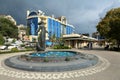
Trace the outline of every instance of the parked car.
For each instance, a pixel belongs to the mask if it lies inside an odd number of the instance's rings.
[[[13,45],[8,46],[8,49],[11,50],[13,48],[17,48],[17,46]]]
[[[7,46],[2,46],[1,45],[0,50],[4,50],[7,49]]]

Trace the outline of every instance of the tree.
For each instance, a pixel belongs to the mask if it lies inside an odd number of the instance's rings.
[[[3,45],[5,41],[2,35],[0,33],[0,45]]]
[[[28,35],[29,37],[30,33],[30,27],[27,26],[26,29],[26,35]]]
[[[117,9],[113,9],[107,12],[106,16],[102,19],[100,19],[102,20],[98,23],[97,28],[98,31],[101,35],[106,37],[106,39],[111,40],[116,40],[118,47],[119,49],[120,45],[120,8],[115,8]]]
[[[16,25],[14,25],[14,23],[8,19],[3,16],[0,16],[0,35],[1,33],[4,37],[5,36],[13,38],[17,38],[18,36],[18,29]]]

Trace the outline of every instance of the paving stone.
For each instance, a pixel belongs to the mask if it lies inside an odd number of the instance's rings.
[[[103,51],[93,50],[80,50],[74,49],[77,51],[78,51],[90,54],[97,54],[95,55],[99,56],[100,60],[99,64],[96,65],[92,67],[84,69],[70,71],[60,72],[35,72],[25,71],[25,72],[21,70],[12,69],[7,67],[4,65],[2,65],[3,60],[7,58],[8,57],[13,56],[18,54],[4,54],[0,55],[0,63],[1,61],[0,68],[0,80],[120,80],[120,75],[119,77],[120,69],[120,53],[118,52]]]

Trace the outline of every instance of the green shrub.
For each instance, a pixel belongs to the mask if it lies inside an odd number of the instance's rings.
[[[25,44],[22,44],[19,46],[24,47],[25,47]]]
[[[28,51],[34,50],[35,49],[30,47],[26,47],[24,48]]]
[[[58,45],[56,45],[52,48],[57,49],[72,49],[70,47],[66,46]]]
[[[17,52],[20,51],[16,48],[13,48],[12,47],[11,52]]]

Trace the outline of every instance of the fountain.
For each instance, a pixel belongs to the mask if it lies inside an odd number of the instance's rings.
[[[6,59],[5,61],[5,65],[9,66],[10,67],[22,70],[32,71],[39,72],[59,72],[66,71],[77,70],[85,68],[96,65],[98,63],[99,59],[97,56],[90,54],[84,54],[79,52],[73,51],[67,50],[69,51],[51,51],[39,52],[31,53],[23,55],[14,56]]]
[[[27,54],[15,56],[8,58],[4,61],[5,65],[6,65],[13,68],[24,70],[30,71],[49,72],[59,72],[66,71],[77,70],[85,68],[96,65],[97,64],[99,59],[98,58],[97,56],[90,54],[85,54],[78,52],[70,50],[60,50],[45,51],[45,35],[46,31],[44,25],[45,24],[41,21],[39,24],[38,31],[37,29],[38,37],[38,41],[36,47],[37,52],[35,52]]]

